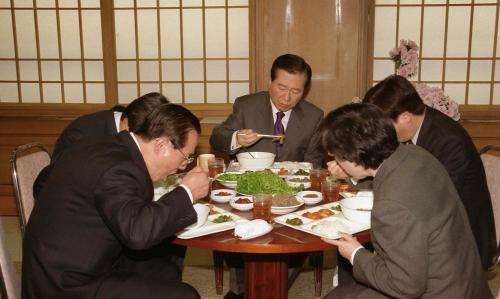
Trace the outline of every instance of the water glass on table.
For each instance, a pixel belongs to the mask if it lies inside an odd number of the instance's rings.
[[[258,193],[253,195],[253,219],[262,219],[268,221],[270,220],[272,201],[272,194],[262,193]]]
[[[321,183],[326,180],[326,179],[328,175],[328,171],[327,169],[319,168],[314,168],[316,169],[311,169],[310,172],[311,190],[322,192],[321,191]]]
[[[327,203],[337,201],[339,200],[340,183],[338,181],[326,180],[321,183],[321,191],[323,195],[323,202]]]
[[[219,158],[215,157],[209,160],[208,161],[208,169],[209,177],[214,178],[216,175],[224,172],[225,164],[224,165],[224,160],[223,158]]]

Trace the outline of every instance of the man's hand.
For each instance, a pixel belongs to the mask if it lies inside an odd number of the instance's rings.
[[[182,180],[182,184],[189,188],[192,194],[194,200],[196,200],[204,197],[208,194],[209,188],[209,183],[208,174],[201,169],[203,168],[196,166],[186,174]]]
[[[334,160],[331,161],[327,163],[328,170],[331,174],[334,177],[340,179],[346,179],[350,176],[339,166],[339,164]]]
[[[342,237],[341,238],[336,240],[332,239],[322,238],[323,241],[333,245],[338,246],[338,249],[341,255],[347,259],[350,260],[352,254],[354,250],[362,245],[358,242],[356,238],[348,234],[344,233],[340,233],[338,234]]]
[[[236,137],[237,143],[243,147],[247,147],[250,146],[262,138],[257,136],[258,134],[251,129],[242,129],[237,132]]]

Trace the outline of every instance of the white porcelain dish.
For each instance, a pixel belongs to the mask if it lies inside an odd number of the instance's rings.
[[[253,209],[253,201],[252,196],[237,196],[232,199],[231,199],[229,203],[230,203],[231,207],[237,210],[244,211],[248,211]],[[241,198],[246,198],[250,200],[252,202],[248,203],[239,203],[235,202],[239,199],[243,199]]]
[[[235,181],[221,180],[219,177],[225,174],[242,174],[242,172],[226,172],[219,174],[214,177],[214,179],[221,183],[224,186],[228,188],[235,189],[237,185],[237,181]]]
[[[185,228],[186,230],[195,229],[196,229],[204,225],[207,220],[210,209],[207,205],[197,203],[199,204],[194,204],[193,207],[195,209],[197,216],[197,222]]]
[[[302,198],[298,197],[296,197],[299,202],[299,204],[291,206],[281,207],[275,206],[271,206],[271,212],[272,214],[281,215],[290,213],[296,210],[301,206],[304,204],[304,200]]]
[[[274,163],[275,154],[267,152],[242,152],[236,155],[238,161],[241,169],[256,170],[261,170],[269,167]]]
[[[321,192],[315,191],[302,191],[298,193],[297,192],[297,196],[301,198],[304,202],[307,205],[311,205],[316,204],[323,200],[323,196]]]
[[[311,186],[311,184],[309,176],[302,176],[290,175],[292,176],[287,176],[286,179],[287,184],[293,187],[297,188],[301,186],[302,185],[304,189],[310,188]]]
[[[373,198],[366,196],[358,196],[342,199],[339,203],[341,207],[342,213],[347,219],[361,224],[371,226],[371,210],[373,207]]]
[[[227,203],[236,196],[236,191],[231,189],[216,189],[211,191],[210,196],[211,200],[212,200],[219,203]],[[227,194],[228,195],[223,195],[223,194]]]
[[[335,214],[316,220],[308,218],[301,215],[305,213],[313,213],[325,209],[331,209],[339,205],[339,202],[325,204],[279,216],[273,219],[275,222],[289,227],[322,237],[335,239],[340,237],[338,234],[339,231],[351,234],[357,233],[368,229],[371,227],[344,218],[344,215],[338,211],[335,211]],[[294,225],[285,221],[293,219],[298,218],[302,220],[304,224],[298,225]]]

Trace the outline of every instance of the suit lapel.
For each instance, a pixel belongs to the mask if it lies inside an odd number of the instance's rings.
[[[280,160],[284,160],[283,158],[289,157],[289,154],[295,150],[296,150],[298,141],[302,135],[300,125],[304,118],[304,113],[302,109],[301,102],[299,102],[292,110],[285,132],[286,137],[284,143],[281,148],[280,153]]]
[[[268,93],[266,93],[266,95],[263,106],[264,108],[263,112],[260,116],[262,123],[264,127],[264,131],[258,133],[269,134],[274,134],[274,118],[270,101],[270,97]]]
[[[431,132],[432,122],[432,108],[430,108],[426,107],[425,112],[424,118],[420,129],[419,135],[417,139],[417,143],[416,144],[420,146],[425,147],[424,145],[427,143],[427,138]]]

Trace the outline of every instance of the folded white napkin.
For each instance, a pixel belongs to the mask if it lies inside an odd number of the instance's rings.
[[[234,231],[234,235],[240,239],[245,240],[261,236],[268,233],[272,230],[273,226],[268,223],[264,220],[260,219],[250,221],[246,222],[237,224]]]

